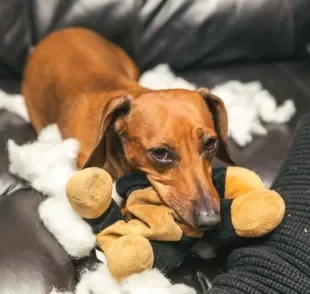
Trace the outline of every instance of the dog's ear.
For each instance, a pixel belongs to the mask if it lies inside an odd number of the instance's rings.
[[[101,129],[99,133],[95,147],[83,167],[83,168],[92,167],[98,167],[103,168],[107,160],[107,153],[109,153],[109,160],[114,161],[109,168],[112,169],[112,173],[116,174],[119,172],[114,169],[122,168],[120,163],[116,163],[116,153],[122,152],[122,147],[120,141],[118,137],[114,131],[114,126],[116,121],[122,118],[126,117],[130,110],[131,106],[132,97],[127,94],[122,95],[122,96],[112,99],[108,103],[104,108],[102,113],[101,124]]]
[[[224,104],[222,100],[218,97],[214,95],[206,88],[200,88],[195,91],[200,93],[204,99],[210,110],[212,115],[215,127],[217,133],[219,138],[219,146],[218,151],[216,155],[219,159],[229,164],[235,165],[235,163],[231,156],[229,152],[227,143],[228,129],[228,119],[226,109]]]

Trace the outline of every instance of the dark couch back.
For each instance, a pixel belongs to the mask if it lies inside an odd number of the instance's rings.
[[[155,0],[35,0],[7,0],[0,3],[0,73],[21,75],[30,47],[54,30],[72,25],[88,27],[100,33],[121,46],[134,58],[142,70],[162,62],[169,63],[173,68],[180,69],[189,66],[204,66],[239,61],[254,61],[267,58],[293,58],[303,53],[310,38],[310,1],[306,0],[287,1],[283,0]]]

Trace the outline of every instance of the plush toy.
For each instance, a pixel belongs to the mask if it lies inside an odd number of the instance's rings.
[[[112,275],[118,280],[122,280],[131,274],[155,267],[164,273],[178,266],[188,254],[195,243],[201,238],[212,242],[221,243],[238,239],[260,237],[272,231],[279,225],[283,218],[285,210],[285,204],[280,195],[274,191],[266,189],[258,176],[252,171],[239,167],[213,169],[213,182],[219,194],[221,201],[221,223],[214,231],[204,233],[181,223],[174,211],[163,203],[160,197],[152,187],[143,173],[137,172],[126,174],[116,182],[117,193],[126,200],[121,208],[112,198],[112,180],[108,173],[99,168],[89,168],[76,172],[67,184],[66,191],[69,202],[75,211],[90,224],[97,238],[97,248],[105,253],[108,267]]]

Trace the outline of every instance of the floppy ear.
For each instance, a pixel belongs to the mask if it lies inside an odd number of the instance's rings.
[[[111,99],[108,103],[104,108],[102,114],[99,136],[96,143],[95,147],[83,167],[83,168],[92,167],[98,167],[103,168],[107,160],[107,153],[109,153],[109,160],[114,161],[113,164],[110,163],[109,169],[114,169],[111,173],[117,174],[118,172],[116,169],[121,169],[121,163],[116,161],[118,161],[116,153],[120,153],[122,151],[122,147],[120,141],[118,137],[114,132],[113,128],[115,123],[118,118],[123,117],[127,115],[131,107],[131,103],[132,97],[126,94],[117,98]]]
[[[219,138],[219,146],[218,151],[216,155],[219,159],[229,164],[235,165],[235,163],[231,156],[229,152],[227,143],[228,127],[228,121],[226,109],[224,104],[222,100],[218,97],[214,95],[206,88],[200,88],[195,91],[200,93],[206,102],[213,117],[215,128]]]

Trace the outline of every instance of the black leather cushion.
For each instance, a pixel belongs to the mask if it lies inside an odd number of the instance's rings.
[[[153,1],[145,1],[138,14],[136,46],[135,58],[142,68],[148,67],[161,62],[167,62],[176,69],[183,69],[188,66],[201,67],[234,62],[240,62],[276,58],[290,58],[295,55],[304,53],[305,45],[310,39],[309,31],[310,25],[310,2],[306,0],[291,1],[279,0],[246,0],[228,0],[224,1],[216,0],[189,0],[169,1],[161,0]]]
[[[28,48],[30,43],[31,29],[29,25],[30,18],[28,16],[28,10],[27,1],[12,0],[0,1],[0,76],[7,76],[11,75],[16,76],[20,75],[26,58],[28,53]]]

